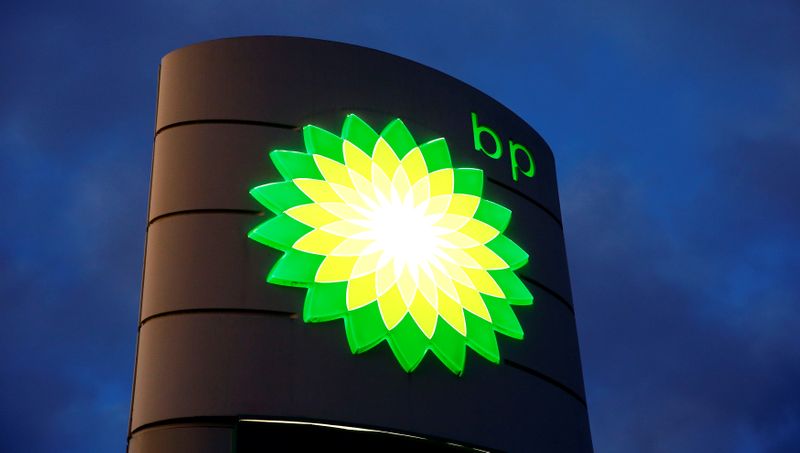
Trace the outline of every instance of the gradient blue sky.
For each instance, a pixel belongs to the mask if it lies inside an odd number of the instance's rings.
[[[0,217],[0,298],[3,326],[0,330],[0,450],[10,452],[108,452],[124,450],[129,409],[145,225],[158,64],[163,53],[190,43],[228,35],[283,34],[331,39],[380,49],[435,67],[477,87],[517,112],[543,135],[555,152],[594,442],[597,452],[790,452],[800,445],[800,192],[800,4],[790,1],[422,2],[292,2],[150,1],[128,2],[5,2],[0,8],[0,194],[5,213]]]

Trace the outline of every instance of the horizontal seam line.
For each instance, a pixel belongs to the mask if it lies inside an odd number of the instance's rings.
[[[166,130],[182,126],[204,124],[224,124],[245,125],[254,126],[269,127],[290,130],[295,130],[299,127],[280,123],[252,120],[220,119],[200,119],[196,120],[189,120],[176,122],[163,126],[155,131],[155,136]]]
[[[550,288],[546,286],[540,282],[526,275],[519,273],[520,278],[527,281],[532,284],[540,288],[555,298],[565,306],[574,316],[574,307],[564,298],[556,292]]]
[[[198,427],[204,426],[211,427],[217,427],[228,428],[233,430],[238,420],[237,416],[195,416],[193,417],[183,417],[171,418],[148,423],[141,425],[130,432],[128,436],[128,441],[134,435],[146,430],[173,425],[188,424],[196,425]]]
[[[552,377],[546,374],[522,364],[507,359],[503,359],[504,364],[537,377],[550,384],[560,389],[574,398],[586,408],[587,404],[584,398],[574,390]]]
[[[140,328],[147,322],[153,319],[175,315],[192,314],[221,313],[226,313],[245,314],[291,318],[297,316],[298,313],[279,310],[261,309],[231,308],[194,308],[192,309],[185,309],[173,310],[157,313],[149,316],[141,320],[139,324]]]
[[[254,215],[264,215],[264,211],[237,209],[192,209],[173,212],[159,215],[152,219],[148,224],[148,228],[157,221],[164,218],[181,215],[202,214],[231,214]],[[557,299],[569,309],[574,315],[574,310],[571,304],[562,296],[555,291],[534,278],[528,276],[523,273],[518,271],[519,276],[530,283],[537,286]]]
[[[158,215],[148,222],[148,226],[163,218],[180,215],[189,214],[232,214],[255,215],[263,215],[265,211],[255,210],[240,209],[218,208],[209,208],[205,209],[191,209],[176,211]]]
[[[561,220],[548,208],[541,203],[535,200],[531,197],[524,193],[490,176],[486,176],[488,181],[521,197],[535,205],[544,211],[563,229],[563,225]]]

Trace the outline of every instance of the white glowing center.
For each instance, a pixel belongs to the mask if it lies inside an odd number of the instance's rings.
[[[395,197],[367,213],[366,218],[362,223],[366,230],[360,238],[373,241],[364,253],[383,252],[379,261],[379,266],[392,261],[397,275],[405,268],[411,271],[411,276],[417,276],[420,266],[433,261],[439,241],[437,234],[437,229],[434,224],[438,216],[426,215],[424,206],[415,206],[412,198],[408,196],[402,201]]]

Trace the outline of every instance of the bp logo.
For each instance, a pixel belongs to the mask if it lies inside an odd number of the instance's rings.
[[[482,169],[454,168],[444,137],[418,145],[402,121],[395,118],[379,134],[353,113],[345,119],[341,137],[311,124],[303,129],[306,152],[274,150],[269,155],[285,181],[268,183],[251,189],[251,195],[276,215],[251,231],[249,238],[284,252],[267,276],[268,283],[308,288],[303,309],[303,320],[310,323],[343,319],[347,340],[353,353],[362,353],[386,340],[402,368],[411,373],[430,350],[455,374],[463,374],[467,346],[495,364],[500,360],[495,331],[520,340],[524,334],[510,305],[532,305],[533,297],[514,271],[526,263],[529,255],[503,234],[511,218],[511,210],[481,197],[484,179]]]

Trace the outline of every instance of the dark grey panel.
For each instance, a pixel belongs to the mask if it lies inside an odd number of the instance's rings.
[[[130,439],[128,453],[232,453],[232,443],[233,429],[229,427],[186,425],[172,425],[142,430],[134,434]]]
[[[166,129],[155,138],[149,221],[166,214],[189,210],[210,209],[264,210],[261,206],[250,197],[248,191],[257,185],[282,180],[268,156],[269,152],[275,149],[305,151],[301,131],[264,126],[226,124],[192,124]],[[500,171],[492,172],[492,165],[498,162],[470,149],[451,148],[453,163],[458,167],[470,167],[485,168],[485,176],[501,180],[509,169],[502,165]],[[361,116],[377,125],[386,125],[392,118],[386,115],[358,112]],[[409,123],[416,135],[433,139],[440,135]],[[335,123],[331,130],[338,134],[345,115],[340,113],[325,121]],[[495,201],[502,201],[509,197],[524,199],[507,190],[498,190]],[[529,180],[508,185],[519,191]]]
[[[220,124],[183,125],[166,130],[155,137],[149,220],[165,214],[195,209],[235,209],[260,211],[264,209],[247,192],[258,184],[281,180],[267,154],[274,148],[298,148],[302,146],[302,132],[267,127]]]
[[[584,391],[575,319],[573,313],[553,296],[533,285],[527,284],[535,298],[534,306],[513,307],[526,336],[521,342],[498,334],[498,341],[501,357],[531,368],[555,379],[568,387],[583,397]]]
[[[165,217],[153,223],[148,232],[141,310],[141,320],[163,312],[191,309],[243,309],[274,310],[295,313],[301,312],[304,290],[267,284],[266,275],[282,253],[257,243],[247,237],[247,232],[267,218],[249,214],[230,214],[198,213]]]
[[[157,122],[157,129],[181,122],[203,120],[235,120],[265,122],[299,126],[312,122],[329,129],[338,130],[346,112],[375,112],[378,116],[403,118],[421,142],[445,135],[451,148],[480,161],[480,167],[541,202],[560,218],[553,155],[544,140],[518,116],[483,93],[445,74],[414,62],[369,49],[325,41],[296,38],[254,37],[213,41],[176,50],[164,57],[161,70]],[[479,124],[491,127],[498,135],[505,149],[502,159],[495,160],[474,149],[470,112],[477,112]],[[512,181],[508,154],[509,140],[522,144],[533,154],[538,169],[534,178],[516,183]],[[426,128],[431,134],[426,134],[416,125]]]
[[[143,320],[155,315],[181,310],[214,309],[274,310],[290,313],[301,313],[306,290],[299,288],[291,288],[265,283],[265,276],[281,253],[258,244],[246,238],[246,232],[264,218],[248,215],[193,214],[173,216],[159,220],[150,227],[141,314]],[[537,300],[534,306],[515,307],[515,311],[526,333],[526,339],[522,342],[510,339],[501,340],[502,355],[558,379],[579,393],[583,393],[574,319],[571,312],[552,296],[533,285],[527,284]]]
[[[249,214],[211,213],[195,213],[163,217],[149,227],[143,288],[141,320],[156,314],[177,310],[217,308],[275,310],[289,312],[301,312],[304,290],[267,284],[265,280],[267,274],[282,252],[260,244],[247,238],[247,232],[268,218]],[[563,244],[557,225],[539,209],[529,207],[527,212],[513,219],[533,231],[512,235],[513,239],[532,252],[533,258],[520,272],[555,290],[569,294],[569,284],[563,250],[555,245]],[[515,233],[519,230],[514,227],[510,233]]]
[[[347,348],[340,324],[327,322],[307,329],[300,321],[258,315],[198,313],[155,318],[142,325],[132,415],[132,428],[163,419],[201,415],[315,418],[370,426],[399,428],[422,434],[515,451],[591,451],[585,407],[561,389],[516,369],[491,364],[470,353],[463,378],[454,376],[433,358],[426,358],[415,373],[408,375],[397,365],[385,344],[364,354],[353,356]]]
[[[551,217],[547,213],[520,196],[490,182],[485,182],[484,195],[487,199],[498,202],[512,211],[511,220],[507,229],[504,234],[523,248],[530,256],[529,261],[526,265],[518,270],[519,274],[532,278],[555,292],[569,303],[572,304],[571,287],[563,231],[562,227]]]

